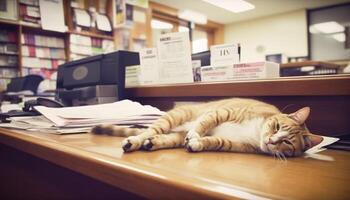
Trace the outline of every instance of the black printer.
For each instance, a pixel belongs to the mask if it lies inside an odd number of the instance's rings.
[[[123,99],[125,98],[124,90],[125,86],[125,66],[140,65],[139,56],[138,52],[120,51],[104,54],[103,54],[65,63],[65,64],[59,66],[57,75],[56,94],[56,98],[68,106],[91,105],[91,104],[108,103]]]

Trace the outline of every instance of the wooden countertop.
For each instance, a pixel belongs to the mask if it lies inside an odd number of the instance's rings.
[[[232,199],[240,198],[257,199],[271,198],[276,199],[349,199],[350,189],[350,152],[327,150],[319,154],[331,161],[318,160],[313,158],[292,158],[285,162],[279,161],[270,156],[248,154],[207,152],[201,153],[189,153],[182,149],[163,150],[152,152],[143,152],[123,153],[120,145],[121,137],[98,136],[87,134],[65,135],[61,136],[43,133],[29,133],[4,129],[0,129],[0,142],[46,160],[125,190],[148,198],[157,199]]]

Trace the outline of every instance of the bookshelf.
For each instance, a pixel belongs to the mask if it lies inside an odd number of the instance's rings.
[[[19,27],[14,24],[8,23],[10,24],[2,24],[0,23],[3,28],[0,31],[0,85],[7,85],[10,81],[11,78],[18,76],[19,56],[19,46],[18,41],[19,35]]]
[[[114,34],[112,21],[113,17],[113,0],[63,0],[64,21],[67,28],[66,32],[61,32],[43,29],[41,23],[40,5],[38,0],[13,0],[14,4],[17,10],[17,19],[10,19],[0,18],[0,83],[2,90],[6,89],[6,85],[9,83],[11,78],[18,76],[24,76],[30,74],[38,74],[49,80],[53,87],[56,78],[55,73],[59,65],[69,61],[93,55],[114,51],[116,46],[114,40]],[[106,16],[111,26],[111,31],[101,31],[96,27],[79,27],[73,12],[74,9],[79,9],[85,12],[92,18],[92,13],[100,15]],[[7,33],[11,33],[11,38],[8,40]],[[84,53],[78,51],[85,51]]]

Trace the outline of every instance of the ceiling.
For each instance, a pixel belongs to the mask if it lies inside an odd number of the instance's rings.
[[[255,9],[246,12],[238,13],[233,13],[221,8],[212,5],[201,0],[151,0],[151,1],[166,5],[170,7],[176,8],[180,10],[187,9],[199,12],[206,15],[209,20],[219,23],[226,24],[247,20],[258,18],[271,15],[283,13],[297,10],[304,9],[316,8],[326,6],[340,4],[338,3],[350,2],[350,0],[245,0],[255,5]]]

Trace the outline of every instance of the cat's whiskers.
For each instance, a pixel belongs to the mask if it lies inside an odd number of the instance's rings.
[[[281,161],[286,162],[287,160],[285,156],[282,152],[277,151],[278,157],[279,157]]]

